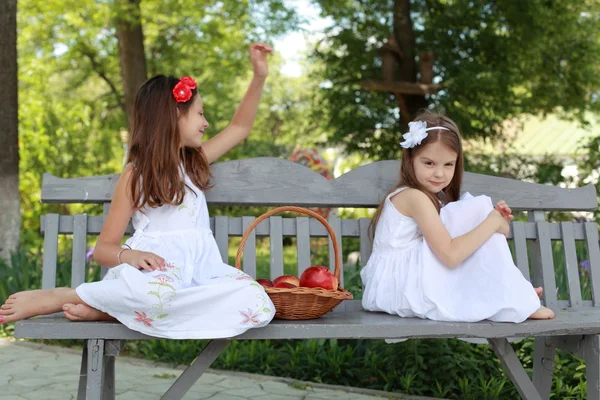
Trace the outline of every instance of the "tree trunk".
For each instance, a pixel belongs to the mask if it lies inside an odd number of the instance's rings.
[[[10,251],[15,251],[19,243],[20,231],[20,204],[19,181],[18,116],[18,77],[17,54],[17,25],[16,21],[17,7],[17,0],[1,0],[0,5],[0,258],[9,259]]]
[[[133,123],[133,111],[135,99],[138,90],[147,79],[147,72],[144,45],[144,40],[141,17],[140,0],[116,0],[117,7],[116,34],[119,45],[119,53],[122,79],[123,83],[125,100],[125,108],[127,116],[129,130],[131,130]]]
[[[394,34],[399,48],[403,55],[402,59],[399,66],[399,81],[416,82],[417,68],[416,57],[416,46],[415,37],[412,20],[410,14],[410,0],[395,0],[393,13],[394,29]],[[402,95],[398,93],[395,95],[404,97],[405,110],[409,115],[402,118],[403,121],[412,120],[417,112],[421,109],[426,108],[428,104],[424,96],[418,95]]]

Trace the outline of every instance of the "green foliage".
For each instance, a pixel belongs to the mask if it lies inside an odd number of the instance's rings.
[[[40,201],[41,177],[46,172],[61,177],[100,175],[120,172],[123,162],[127,124],[124,111],[118,44],[115,33],[117,18],[132,18],[131,14],[121,9],[123,2],[83,0],[52,0],[42,3],[31,0],[21,0],[18,9],[20,176],[23,241],[29,245],[39,246],[39,216],[47,212],[85,212],[101,215],[99,207],[42,205]],[[141,3],[141,14],[145,39],[145,49],[149,74],[191,75],[197,78],[211,125],[210,136],[224,128],[231,118],[242,95],[251,72],[248,51],[248,44],[254,40],[268,41],[273,37],[296,27],[299,22],[298,16],[281,1],[254,0],[214,2],[183,2],[176,0],[146,0]],[[289,116],[305,114],[309,87],[301,77],[284,84],[283,79],[269,80],[253,137],[228,156],[287,155],[294,142],[292,138],[302,131],[302,123],[295,123]],[[275,58],[271,70],[272,75],[277,75],[280,61]]]
[[[594,94],[600,90],[600,78],[597,67],[600,62],[600,4],[596,1],[569,0],[557,2],[538,0],[523,2],[506,1],[478,2],[466,0],[429,1],[418,0],[410,2],[416,40],[416,54],[422,51],[435,51],[435,81],[442,82],[443,90],[427,98],[431,108],[443,110],[459,124],[465,137],[496,137],[501,135],[502,122],[525,113],[538,114],[557,112],[565,117],[583,120],[585,110],[600,110],[600,104]],[[351,0],[315,0],[323,8],[322,15],[331,17],[335,23],[314,51],[312,59],[325,65],[315,76],[324,82],[315,112],[333,132],[330,140],[347,145],[348,152],[359,152],[380,159],[396,158],[398,154],[399,128],[398,108],[394,96],[387,93],[367,91],[360,88],[359,81],[366,79],[381,79],[379,49],[392,32],[392,13],[394,0],[375,0],[367,2]]]

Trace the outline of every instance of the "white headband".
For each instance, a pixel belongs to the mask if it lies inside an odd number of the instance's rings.
[[[422,140],[428,136],[427,132],[431,130],[441,129],[444,130],[448,130],[450,129],[440,126],[438,126],[427,128],[427,123],[424,121],[414,121],[409,123],[409,132],[403,134],[404,141],[399,144],[404,148],[411,148],[421,144]]]

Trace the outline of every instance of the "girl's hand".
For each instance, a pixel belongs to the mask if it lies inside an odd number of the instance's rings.
[[[514,218],[513,214],[512,216],[512,211],[505,202],[506,201],[500,200],[497,204],[495,208],[502,216],[506,221],[507,222],[511,222]]]
[[[145,270],[149,272],[156,270],[161,270],[161,271],[165,269],[165,260],[161,257],[153,253],[126,249],[121,255],[121,260],[127,263],[140,270]]]
[[[267,54],[273,54],[273,49],[268,45],[264,43],[253,43],[249,49],[251,61],[253,66],[254,76],[265,78],[268,74],[268,67]]]
[[[501,213],[501,212],[496,209],[493,209],[488,216],[488,218],[494,219],[497,224],[498,228],[497,228],[496,232],[502,234],[506,237],[508,237],[510,231],[510,227],[508,221]]]

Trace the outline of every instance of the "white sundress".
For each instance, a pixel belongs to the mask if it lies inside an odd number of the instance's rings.
[[[199,339],[232,337],[241,334],[251,328],[263,327],[271,321],[275,313],[274,305],[264,290],[252,277],[224,263],[209,226],[209,216],[204,193],[194,186],[190,178],[184,173],[187,186],[184,202],[179,206],[168,205],[135,211],[133,217],[134,235],[125,242],[131,249],[151,252],[163,257],[167,263],[165,271],[141,271],[127,264],[122,264],[110,269],[102,281],[82,284],[76,288],[77,294],[85,303],[114,317],[129,328],[156,337],[178,339]]]
[[[485,320],[520,323],[541,307],[540,301],[532,285],[514,264],[506,238],[500,233],[495,234],[457,268],[451,270],[439,261],[423,238],[416,221],[399,213],[389,199],[406,188],[400,188],[387,196],[376,231],[372,255],[360,273],[364,286],[362,305],[365,310],[396,314],[402,317],[417,317],[440,321],[473,322]],[[458,237],[472,230],[484,220],[493,208],[491,200],[488,196],[473,196],[466,194],[461,200],[449,203],[441,209],[440,216],[451,237]]]

